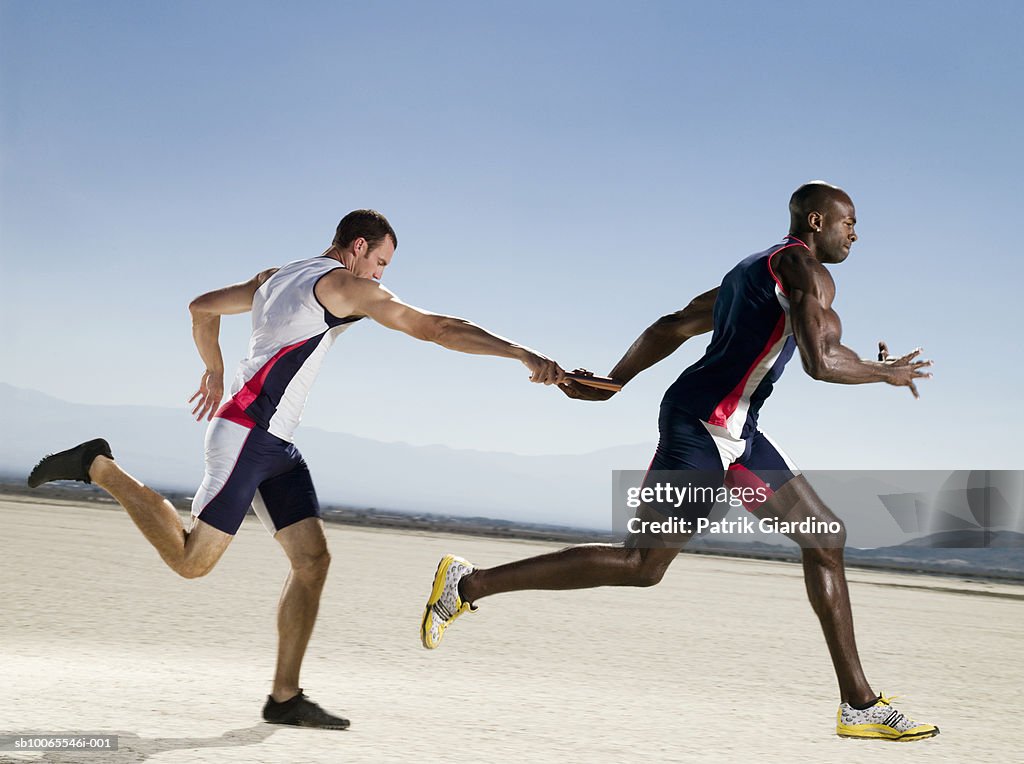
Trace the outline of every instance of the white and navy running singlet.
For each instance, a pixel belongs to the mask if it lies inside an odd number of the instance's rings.
[[[758,413],[797,347],[789,320],[789,301],[772,268],[772,257],[786,248],[807,246],[794,236],[787,236],[782,242],[762,252],[747,257],[726,274],[720,286],[713,310],[713,337],[702,358],[685,370],[667,391],[661,405],[659,444],[646,481],[656,483],[658,471],[701,471],[705,476],[701,482],[720,482],[726,469],[731,480],[749,484],[769,483],[775,489],[799,473],[795,465],[769,437],[757,429]],[[686,515],[706,515],[712,509],[711,504],[686,508]]]
[[[324,357],[338,335],[360,317],[335,317],[318,301],[313,290],[322,276],[344,265],[331,258],[319,257],[289,263],[276,272],[255,292],[252,309],[252,333],[246,358],[242,360],[230,390],[231,398],[222,405],[211,422],[206,435],[206,473],[192,504],[192,514],[218,529],[234,535],[250,505],[272,534],[304,518],[321,515],[308,468],[291,440]]]

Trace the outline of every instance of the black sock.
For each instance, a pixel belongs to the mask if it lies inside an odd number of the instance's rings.
[[[861,711],[866,710],[876,704],[880,700],[881,696],[879,696],[862,705],[853,704],[849,704],[853,709]]]

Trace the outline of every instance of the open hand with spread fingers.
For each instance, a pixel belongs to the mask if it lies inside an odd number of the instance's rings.
[[[902,356],[896,357],[890,355],[885,341],[879,341],[878,361],[889,367],[892,371],[892,376],[887,382],[892,385],[908,387],[916,399],[920,397],[915,384],[915,379],[931,378],[933,373],[920,371],[933,365],[931,360],[916,359],[923,352],[920,347]]]
[[[191,415],[196,416],[196,421],[201,421],[205,418],[210,422],[219,407],[224,393],[223,376],[208,370],[202,376],[199,388],[193,396],[189,399],[189,403],[196,403]]]

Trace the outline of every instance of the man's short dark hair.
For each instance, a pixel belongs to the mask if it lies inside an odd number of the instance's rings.
[[[808,231],[807,217],[810,213],[816,211],[824,214],[830,212],[835,204],[841,201],[850,202],[848,194],[839,187],[820,180],[815,180],[804,184],[794,191],[790,199],[789,208],[791,219],[791,233],[799,233]]]
[[[333,242],[335,246],[346,247],[359,237],[366,240],[370,249],[374,248],[386,237],[390,237],[395,248],[397,248],[397,236],[392,226],[382,214],[374,210],[364,209],[353,211],[344,216],[338,224]]]

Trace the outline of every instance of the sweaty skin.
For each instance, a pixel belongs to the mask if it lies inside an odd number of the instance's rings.
[[[790,320],[805,371],[818,380],[846,384],[880,382],[909,388],[917,398],[915,381],[932,375],[921,370],[931,362],[916,359],[921,349],[896,358],[889,355],[884,342],[879,344],[879,360],[863,360],[841,342],[841,323],[832,306],[836,286],[824,263],[842,263],[856,239],[854,206],[843,190],[826,184],[812,183],[799,189],[792,202],[790,234],[806,244],[807,249],[792,247],[777,253],[772,266],[790,302]],[[756,516],[784,521],[791,517],[836,524],[839,534],[809,538],[797,531],[786,535],[801,545],[803,570],[808,598],[819,619],[833,662],[842,701],[860,705],[877,698],[863,673],[856,645],[843,559],[846,529],[801,475],[787,482],[755,511]],[[692,534],[631,536],[624,545],[587,544],[487,569],[477,569],[460,580],[460,593],[465,601],[473,602],[496,593],[532,589],[574,589],[601,586],[649,586],[657,584]],[[627,350],[608,375],[623,384],[676,350],[687,340],[711,331],[718,288],[700,294],[681,310],[664,316],[647,328]],[[570,398],[597,401],[610,399],[615,393],[564,380],[559,387]],[[652,507],[641,506],[637,514],[643,519],[664,519]]]
[[[331,313],[338,316],[359,315],[367,316],[389,329],[400,331],[420,340],[432,342],[457,352],[512,358],[520,361],[531,371],[531,382],[551,385],[562,380],[563,373],[556,363],[528,348],[496,335],[462,318],[427,312],[402,302],[395,294],[376,282],[358,277],[342,269],[336,269],[321,279],[315,290],[318,299]]]
[[[919,397],[914,380],[932,376],[920,370],[931,365],[930,361],[914,359],[921,353],[920,347],[901,357],[891,357],[884,342],[879,343],[879,361],[865,360],[841,343],[842,324],[832,305],[836,292],[835,282],[823,263],[838,263],[844,261],[857,237],[854,230],[856,219],[853,203],[845,193],[837,191],[826,205],[827,213],[810,212],[805,229],[793,236],[806,236],[807,249],[792,247],[778,252],[771,263],[790,301],[790,319],[804,369],[813,379],[842,384],[859,384],[877,382],[908,387],[915,398]]]

